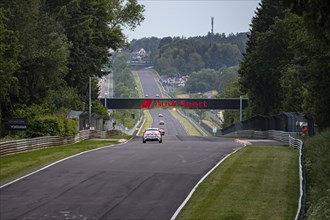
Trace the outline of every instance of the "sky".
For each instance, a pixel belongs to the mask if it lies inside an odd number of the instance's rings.
[[[161,38],[170,36],[171,37],[182,37],[205,36],[209,32],[211,32],[211,17],[215,18],[213,28],[214,33],[225,33],[226,35],[233,33],[248,32],[250,27],[251,19],[255,15],[255,11],[261,1],[262,0],[138,0],[138,3],[145,6],[144,21],[133,31],[124,28],[124,33],[129,41],[133,39],[139,39],[145,37],[156,37]]]

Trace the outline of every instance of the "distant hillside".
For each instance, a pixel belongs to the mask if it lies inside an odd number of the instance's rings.
[[[226,36],[223,32],[222,34],[217,33],[212,35],[211,33],[208,33],[208,35],[189,38],[190,39],[196,40],[206,44],[211,43],[227,43],[236,44],[242,53],[245,53],[246,43],[248,39],[248,32],[241,32],[243,33],[238,33],[234,34],[232,33]]]
[[[158,47],[161,40],[160,38],[152,37],[150,38],[134,39],[130,42],[130,46],[129,47],[132,52],[137,51],[139,51],[142,47],[146,52],[150,53],[149,52],[155,51]]]
[[[199,71],[202,69],[209,69],[218,70],[224,67],[230,67],[238,65],[243,56],[242,54],[245,52],[245,46],[247,38],[247,33],[239,33],[235,35],[233,34],[227,36],[224,34],[217,34],[213,35],[209,33],[208,35],[188,38],[173,37],[166,37],[161,39],[153,38],[144,38],[140,40],[135,40],[131,42],[131,50],[135,51],[141,48],[151,52],[151,56],[154,67],[160,75],[174,76],[179,74],[182,75],[189,75],[193,72]]]
[[[238,66],[243,56],[247,39],[247,33],[243,33],[231,34],[227,36],[224,34],[209,34],[205,36],[198,36],[189,38],[171,37],[166,37],[161,39],[153,37],[151,38],[144,38],[132,41],[129,49],[133,52],[139,51],[142,47],[148,53],[150,53],[155,70],[161,75],[171,77],[184,76],[190,76],[185,88],[186,92],[199,92],[213,90],[222,91],[234,80],[238,78]]]

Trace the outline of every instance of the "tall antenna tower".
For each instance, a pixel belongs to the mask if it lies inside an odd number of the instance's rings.
[[[214,35],[213,27],[214,23],[214,18],[212,15],[211,20],[211,34]]]

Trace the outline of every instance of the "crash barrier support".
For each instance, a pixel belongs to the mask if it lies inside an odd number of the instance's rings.
[[[303,220],[305,212],[306,196],[306,184],[305,171],[303,163],[304,161],[304,145],[302,140],[296,139],[291,136],[289,136],[289,144],[290,146],[299,150],[299,169],[300,189],[300,195],[299,199],[297,212],[295,218],[295,220]]]
[[[86,130],[81,130],[77,135],[68,137],[50,136],[40,137],[28,139],[24,139],[2,142],[0,142],[0,156],[3,156],[20,152],[34,150],[47,147],[64,145],[67,144],[71,144],[76,143],[83,140],[97,138],[107,138],[108,135],[113,134],[121,134],[121,132],[113,130],[113,131]]]

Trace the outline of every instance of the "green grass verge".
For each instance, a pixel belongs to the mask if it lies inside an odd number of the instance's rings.
[[[144,97],[143,91],[140,79],[136,71],[132,71],[133,76],[135,80],[139,96],[140,97]]]
[[[239,219],[282,219],[294,219],[298,207],[299,189],[298,162],[299,151],[288,147],[245,147],[229,157],[201,183],[188,203],[181,212],[177,219],[218,219],[216,220],[228,219],[232,220]]]
[[[182,124],[185,130],[189,136],[202,136],[200,132],[192,125],[190,121],[189,121],[185,118],[180,115],[177,111],[169,111],[173,116],[174,117]]]
[[[137,134],[137,136],[142,136],[143,133],[146,128],[150,128],[152,124],[153,119],[152,118],[149,111],[148,110],[144,110],[145,120],[146,118],[144,125],[143,123],[141,130],[140,128],[140,133]]]
[[[9,181],[20,176],[22,176],[28,173],[59,160],[82,152],[105,146],[111,145],[119,143],[116,141],[102,140],[86,140],[75,144],[66,145],[55,147],[51,147],[38,150],[19,153],[11,155],[4,156],[0,158],[0,183],[3,183],[5,181]]]
[[[145,117],[145,122],[142,126],[140,133],[136,134],[139,136],[142,136],[143,132],[145,129],[150,127],[152,123],[152,118],[148,110],[144,110],[143,113]],[[144,97],[143,91],[140,79],[136,71],[132,71],[132,73],[136,82],[138,93],[139,93],[139,97]]]
[[[138,110],[115,110],[112,113],[112,117],[117,121],[115,122],[120,123],[124,125],[124,126],[128,128],[132,128],[135,124],[137,121],[137,117],[134,119],[131,117],[132,113],[136,115],[140,115],[139,114]]]

